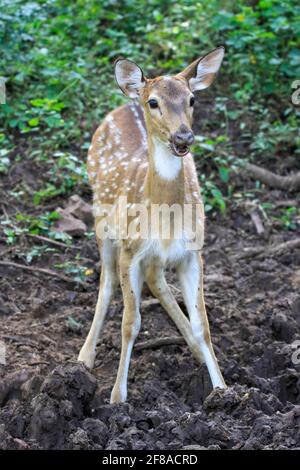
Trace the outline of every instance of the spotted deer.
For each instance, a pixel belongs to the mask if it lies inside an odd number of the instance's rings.
[[[153,79],[146,78],[141,68],[129,59],[118,59],[115,64],[115,78],[122,92],[134,100],[109,113],[95,133],[89,150],[87,167],[89,178],[93,191],[93,202],[97,238],[102,264],[99,293],[94,318],[88,335],[78,357],[89,369],[93,367],[95,358],[97,341],[111,300],[116,287],[120,282],[123,296],[124,308],[122,323],[122,346],[116,381],[111,394],[111,404],[126,401],[129,364],[134,343],[141,326],[140,304],[142,287],[145,282],[176,325],[197,361],[206,364],[213,387],[225,388],[225,383],[213,350],[203,294],[203,264],[201,256],[204,232],[204,211],[193,157],[189,150],[195,138],[191,129],[194,103],[194,92],[207,88],[213,81],[223,60],[224,48],[220,47],[196,60],[175,76],[159,76]],[[156,229],[152,231],[150,209],[161,205],[183,208],[187,205],[199,208],[186,219],[196,227],[193,232],[198,240],[197,248],[189,249],[190,235],[184,229],[175,237],[175,231],[178,215],[174,210],[160,217]],[[176,269],[189,319],[183,313],[166,281],[164,271],[170,266]],[[120,236],[120,229],[125,217],[132,230],[127,232],[126,236]],[[167,222],[172,221],[169,236],[162,236],[162,230]],[[147,230],[136,230],[147,221]],[[120,212],[120,201],[126,199],[126,204]],[[109,217],[115,209],[116,217]]]

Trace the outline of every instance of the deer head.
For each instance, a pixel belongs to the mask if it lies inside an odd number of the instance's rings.
[[[182,157],[189,152],[189,148],[195,139],[192,130],[193,109],[195,100],[194,92],[209,87],[213,81],[221,65],[224,55],[224,48],[220,47],[196,60],[181,72],[173,76],[159,76],[153,79],[146,78],[141,68],[132,61],[125,59],[118,59],[115,64],[115,74],[116,80],[123,93],[129,97],[139,99],[144,111],[148,135],[156,138],[168,146],[174,155]]]

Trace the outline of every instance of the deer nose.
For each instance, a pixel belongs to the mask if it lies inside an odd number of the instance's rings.
[[[189,146],[193,144],[194,140],[194,135],[192,131],[190,129],[186,128],[179,128],[173,135],[173,141],[175,145],[177,145],[181,146],[185,145]]]

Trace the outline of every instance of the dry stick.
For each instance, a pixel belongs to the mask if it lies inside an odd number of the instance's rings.
[[[0,259],[2,258],[9,253],[13,251],[15,251],[13,250],[17,247],[14,246],[10,246],[12,247],[7,248],[4,250],[0,252]]]
[[[263,223],[258,212],[256,211],[252,211],[250,215],[252,221],[255,227],[256,231],[258,235],[261,235],[265,233],[265,229],[264,228]]]
[[[269,254],[280,254],[286,251],[287,251],[300,247],[300,238],[295,238],[297,239],[290,240],[277,245],[272,246],[269,250],[268,249]]]
[[[300,172],[287,176],[281,176],[276,174],[256,165],[250,163],[246,163],[245,167],[251,174],[253,176],[257,179],[261,181],[269,186],[280,189],[284,189],[292,191],[300,188]]]
[[[1,207],[3,212],[6,219],[7,220],[9,220],[8,214],[6,210],[4,204],[6,204],[2,202]]]
[[[37,362],[27,363],[28,367],[29,366],[46,365],[49,365],[49,362],[43,361],[35,361]]]
[[[40,235],[27,233],[26,236],[29,237],[37,239],[41,241],[44,241],[50,244],[64,248],[68,248],[76,250],[80,250],[80,248],[75,246],[71,246],[66,244],[65,243],[50,239],[50,238],[43,236]]]
[[[294,200],[280,200],[282,201],[272,202],[276,208],[285,207],[296,207],[298,206],[300,201]]]
[[[278,255],[296,248],[300,247],[300,238],[295,238],[297,239],[290,240],[277,245],[274,245],[268,248],[257,248],[251,247],[247,249],[243,252],[238,254],[233,257],[234,259],[247,258],[253,257],[256,258],[265,258],[269,256],[273,256]]]
[[[179,345],[186,344],[186,343],[183,337],[176,336],[174,337],[170,337],[160,338],[155,340],[151,340],[143,342],[137,343],[134,349],[138,351],[140,350],[147,349],[154,349],[162,346],[175,345]]]
[[[87,284],[82,281],[79,280],[77,281],[54,271],[42,268],[32,267],[27,266],[8,261],[0,261],[0,265],[17,268],[20,269],[30,271],[34,273],[39,273],[54,277],[68,283],[76,284],[80,284],[82,286],[87,287]]]
[[[141,307],[144,309],[155,306],[160,305],[160,302],[155,298],[151,298],[149,299],[148,299],[141,301]]]
[[[33,347],[37,348],[38,344],[30,339],[22,336],[3,335],[2,337],[3,339],[19,343],[20,344],[24,344]]]

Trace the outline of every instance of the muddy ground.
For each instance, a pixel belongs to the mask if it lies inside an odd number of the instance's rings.
[[[44,275],[0,265],[0,307],[1,339],[6,345],[6,365],[0,365],[0,449],[300,449],[300,367],[295,342],[300,339],[300,262],[299,249],[267,255],[268,247],[299,237],[299,229],[285,230],[280,220],[285,201],[297,196],[262,187],[256,194],[258,202],[271,202],[275,204],[264,234],[258,235],[245,203],[231,201],[225,215],[208,215],[204,255],[206,272],[205,293],[214,346],[228,387],[225,391],[212,391],[206,367],[199,367],[184,344],[175,344],[134,350],[130,367],[128,404],[109,406],[109,397],[116,375],[120,350],[122,302],[119,290],[110,308],[99,343],[95,368],[91,373],[75,361],[90,326],[96,301],[99,273],[96,243],[83,237],[74,238],[74,246],[80,249],[52,247],[30,265],[54,269],[57,264],[74,260],[80,252],[79,262],[94,270],[83,287]],[[1,198],[4,205],[2,220],[19,211],[39,211],[25,200],[17,203],[10,198],[9,191],[23,181],[33,188],[43,176],[42,169],[32,161],[23,161],[16,164],[1,184]],[[149,293],[145,289],[142,307],[142,328],[137,343],[159,338],[180,336],[178,331],[158,304],[150,301]],[[39,241],[23,236],[8,253],[3,232],[0,241],[0,250],[4,259],[25,264],[25,252]],[[255,183],[238,174],[235,178],[236,190],[247,188],[255,193]],[[173,274],[168,275],[175,294],[181,302]],[[65,204],[65,198],[55,198],[52,209]],[[257,249],[257,255],[247,256],[247,248]],[[87,190],[80,194],[88,201],[90,196]]]

